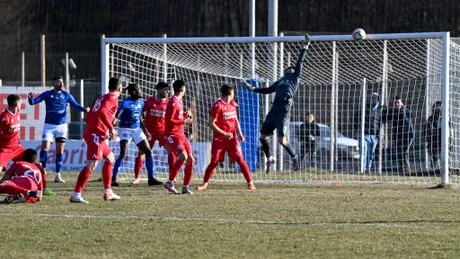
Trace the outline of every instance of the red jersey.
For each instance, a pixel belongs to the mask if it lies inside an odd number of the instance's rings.
[[[228,103],[221,99],[218,99],[212,107],[211,111],[210,116],[216,120],[215,124],[222,130],[229,133],[232,133],[234,137],[236,137],[235,130],[237,126],[237,105],[233,100]],[[226,137],[215,131],[213,133],[213,139],[223,139]]]
[[[0,114],[0,148],[14,148],[20,146],[19,136],[20,126],[20,116],[19,111],[13,114],[10,110],[6,109]]]
[[[169,104],[169,99],[165,97],[162,101],[157,99],[156,95],[146,100],[142,112],[146,112],[145,121],[145,125],[148,131],[148,132],[152,133],[163,134],[165,130],[165,115],[168,102]]]
[[[35,181],[37,183],[38,189],[39,190],[43,190],[43,184],[41,172],[38,167],[34,164],[33,164],[23,161],[13,163],[10,168],[4,173],[8,175],[12,178],[23,177],[28,177]]]
[[[184,130],[184,128],[183,105],[182,101],[180,100],[175,96],[174,96],[172,97],[171,97],[168,103],[165,114],[166,119],[165,122],[165,135],[169,136],[170,135],[181,136],[185,135]]]
[[[95,102],[87,116],[86,120],[87,122],[87,126],[85,130],[91,133],[98,133],[103,136],[108,137],[107,132],[113,130],[113,125],[112,125],[115,114],[118,108],[118,98],[116,94],[112,92],[102,95],[99,99],[98,98]]]

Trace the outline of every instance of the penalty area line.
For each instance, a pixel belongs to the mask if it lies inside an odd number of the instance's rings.
[[[76,219],[102,219],[123,220],[127,220],[131,219],[136,220],[147,220],[170,221],[206,222],[213,223],[227,223],[244,224],[267,225],[295,225],[316,226],[333,225],[338,226],[342,225],[347,226],[357,226],[361,227],[363,226],[389,228],[402,228],[425,229],[440,229],[440,227],[414,225],[417,223],[424,223],[422,222],[408,222],[405,224],[380,221],[354,222],[347,222],[343,221],[331,222],[286,221],[274,221],[252,220],[245,220],[225,218],[204,218],[170,217],[148,216],[126,216],[104,215],[90,215],[68,214],[45,214],[41,213],[35,214],[20,214],[0,213],[0,216],[11,217],[11,216],[18,217],[36,217],[53,218]]]

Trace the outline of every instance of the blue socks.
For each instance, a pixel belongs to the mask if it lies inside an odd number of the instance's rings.
[[[116,178],[118,174],[119,168],[122,165],[124,158],[120,157],[118,157],[115,162],[114,165],[112,178]]]
[[[63,155],[61,154],[56,154],[56,168],[55,170],[58,175],[61,171],[61,168],[63,160]]]
[[[154,177],[154,161],[152,156],[148,157],[145,158],[145,159],[147,171],[148,173],[148,177],[151,178],[149,177]]]
[[[48,156],[48,151],[42,150],[40,150],[39,158],[43,168],[46,168],[46,164]]]

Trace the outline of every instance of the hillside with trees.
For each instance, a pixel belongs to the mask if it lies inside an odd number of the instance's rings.
[[[248,35],[248,0],[130,0],[120,1],[98,0],[70,0],[66,1],[52,0],[0,0],[0,68],[0,78],[4,81],[19,81],[21,77],[21,52],[24,51],[26,56],[26,81],[40,81],[40,34],[46,34],[47,68],[47,77],[65,72],[61,61],[67,51],[78,65],[77,78],[98,78],[100,74],[100,35],[131,37],[158,37],[165,33],[170,37],[243,36]],[[393,0],[389,1],[377,0],[369,0],[353,1],[349,0],[309,1],[279,0],[279,31],[292,32],[306,31],[312,34],[349,33],[356,27],[362,27],[369,33],[414,32],[429,31],[450,31],[453,37],[458,36],[460,31],[459,17],[460,7],[455,0],[423,0],[415,1]],[[267,1],[257,0],[256,35],[262,36],[267,34]]]

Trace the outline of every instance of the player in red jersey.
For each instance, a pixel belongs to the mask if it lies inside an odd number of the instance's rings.
[[[44,174],[44,170],[39,168],[36,164],[38,163],[37,159],[38,153],[33,149],[28,149],[23,152],[22,161],[16,162],[8,169],[3,177],[0,181],[0,193],[7,193],[10,195],[2,202],[5,204],[22,202],[33,203],[42,199],[42,195],[41,191],[43,190],[44,179],[46,179],[46,175]]]
[[[105,161],[102,168],[102,177],[104,185],[104,200],[117,200],[121,198],[112,192],[111,188],[112,170],[115,158],[108,144],[108,140],[115,138],[117,134],[113,125],[114,116],[118,108],[118,98],[122,90],[122,83],[120,79],[116,78],[110,78],[109,83],[109,92],[96,100],[86,118],[87,126],[84,132],[84,139],[87,145],[87,160],[86,165],[79,174],[74,192],[70,198],[70,202],[81,203],[89,203],[82,198],[81,193],[87,183],[92,172],[96,167],[99,160],[104,159]]]
[[[165,129],[165,114],[167,105],[169,101],[168,97],[169,93],[169,85],[164,82],[159,82],[156,86],[157,91],[156,95],[151,97],[144,102],[144,107],[142,111],[145,115],[145,119],[144,123],[147,130],[147,134],[146,135],[150,146],[153,150],[153,148],[155,141],[158,141],[159,145],[162,146],[164,145],[165,135],[164,133]],[[139,152],[137,157],[135,161],[135,167],[134,178],[131,182],[131,184],[139,184],[140,180],[140,173],[142,166],[144,155],[142,152]],[[168,153],[168,163],[171,169],[174,162],[175,161],[175,157],[173,153]]]
[[[22,160],[25,149],[20,143],[19,137],[20,123],[20,113],[19,111],[22,103],[20,96],[15,94],[12,94],[7,97],[8,108],[3,111],[0,116],[0,172],[7,166],[10,161],[18,161]],[[56,195],[51,189],[46,188],[46,182],[45,180],[43,195]],[[46,174],[44,170],[41,166],[38,160],[36,164],[40,171],[43,171],[44,176]]]
[[[20,115],[19,111],[21,106],[21,100],[20,95],[12,94],[7,97],[8,108],[3,111],[0,116],[0,171],[6,167],[11,160],[16,161],[21,160],[25,148],[20,145],[19,137],[20,125]]]
[[[237,117],[237,105],[234,101],[234,88],[230,85],[224,84],[221,88],[221,98],[215,102],[211,110],[210,116],[208,124],[213,131],[213,139],[211,153],[211,161],[206,170],[203,182],[201,185],[197,186],[197,190],[203,190],[207,189],[208,184],[213,174],[215,169],[219,162],[223,161],[225,151],[227,153],[232,162],[237,162],[240,166],[242,172],[248,184],[248,188],[255,191],[255,187],[252,181],[252,177],[247,164],[244,159],[238,139],[244,143],[245,139],[242,133],[239,121]]]
[[[165,125],[165,149],[170,153],[175,154],[178,158],[170,168],[172,168],[169,173],[169,178],[164,187],[173,193],[178,193],[174,186],[174,181],[182,165],[186,162],[182,192],[184,194],[193,194],[189,187],[192,178],[194,161],[193,154],[190,143],[184,132],[184,124],[189,125],[193,121],[189,112],[184,113],[183,108],[182,99],[185,94],[185,82],[181,80],[177,80],[173,83],[174,95],[175,96],[171,97],[166,109],[165,118],[166,118]]]

